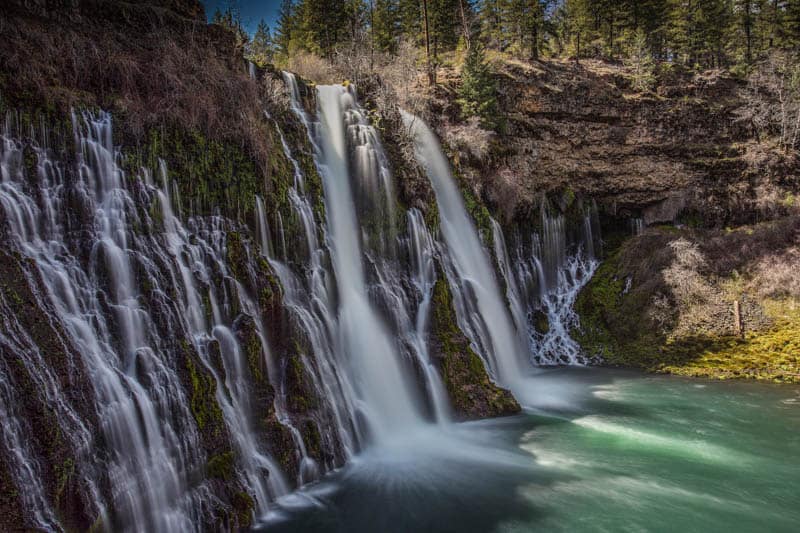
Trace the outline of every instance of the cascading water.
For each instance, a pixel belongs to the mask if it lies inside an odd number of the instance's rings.
[[[128,216],[136,216],[132,198],[127,192],[125,176],[116,164],[117,155],[111,143],[111,119],[106,115],[73,117],[79,170],[72,183],[44,149],[38,150],[38,190],[31,192],[33,183],[18,166],[4,164],[2,204],[14,239],[21,252],[33,260],[47,288],[49,302],[41,302],[42,309],[54,308],[53,320],[60,321],[80,355],[94,387],[95,403],[108,450],[109,497],[95,499],[99,514],[106,518],[108,506],[113,505],[115,515],[106,519],[132,531],[160,531],[190,529],[200,518],[193,513],[202,508],[203,490],[187,492],[185,471],[199,466],[199,438],[194,426],[183,422],[189,419],[188,404],[174,369],[165,364],[164,345],[149,333],[153,330],[148,312],[140,306],[133,273],[133,258],[140,260],[130,241]],[[92,218],[88,236],[81,238],[68,231],[73,221],[66,203],[70,198],[79,203],[81,211]]]
[[[457,309],[461,326],[470,337],[473,343],[480,347],[488,370],[499,383],[514,390],[525,371],[523,363],[527,349],[519,342],[519,337],[506,304],[503,300],[488,254],[481,242],[474,224],[465,209],[462,197],[450,173],[449,163],[443,154],[435,136],[421,120],[407,113],[403,113],[404,122],[414,138],[417,158],[428,174],[435,192],[440,215],[441,229],[447,247],[448,277],[454,293],[457,297]]]
[[[334,280],[339,302],[338,309],[330,307],[331,300],[320,283],[307,282],[307,286],[317,287],[318,301],[327,303],[323,309],[339,312],[318,322],[329,326],[329,336],[341,344],[321,349],[324,354],[333,351],[340,362],[347,361],[356,366],[328,365],[334,370],[339,367],[336,383],[340,385],[346,399],[340,405],[357,407],[362,413],[347,412],[351,421],[366,420],[371,432],[375,433],[373,426],[383,426],[387,434],[418,425],[425,417],[411,374],[413,365],[422,371],[424,390],[435,421],[449,420],[449,408],[444,387],[427,350],[427,330],[431,293],[435,280],[433,241],[418,211],[408,211],[406,232],[399,231],[395,222],[395,201],[391,174],[376,131],[369,124],[355,100],[354,89],[335,86],[318,88],[319,123],[311,120],[300,102],[300,92],[295,76],[284,73],[294,111],[305,125],[315,152],[315,161],[323,180],[328,224],[326,234],[334,271],[317,277]],[[326,255],[318,249],[311,212],[303,192],[303,175],[293,158],[296,185],[289,191],[293,206],[306,229],[306,245],[313,255],[311,272],[324,272],[316,258]],[[297,286],[296,280],[288,279],[288,269],[277,265],[284,286]],[[357,431],[356,439],[363,444],[363,431]],[[369,319],[358,318],[360,313],[369,313]],[[307,317],[314,314],[313,309],[302,313]],[[285,140],[284,149],[291,159]],[[361,326],[354,329],[353,319]],[[330,382],[330,374],[322,383]],[[321,328],[311,327],[313,333]]]
[[[369,301],[361,251],[360,233],[351,190],[345,115],[354,105],[353,97],[345,88],[338,86],[319,86],[318,91],[320,121],[319,144],[320,171],[323,181],[330,239],[331,257],[336,278],[339,298],[337,334],[338,352],[347,359],[341,362],[347,365],[359,400],[359,412],[372,435],[379,440],[417,424],[421,418],[417,401],[414,397],[408,374],[402,366],[397,348]]]
[[[231,461],[230,482],[253,498],[256,513],[265,514],[271,501],[331,470],[368,445],[393,443],[408,434],[446,435],[432,424],[451,420],[449,398],[428,347],[429,324],[438,260],[447,274],[459,323],[497,381],[518,393],[533,349],[536,362],[581,362],[575,345],[557,344],[575,323],[570,304],[592,270],[591,219],[582,230],[590,235],[582,256],[569,254],[563,218],[543,216],[543,231],[509,253],[500,225],[493,224],[495,253],[507,291],[504,298],[489,255],[480,240],[431,131],[413,117],[404,117],[417,138],[417,153],[435,188],[444,243],[436,242],[417,209],[398,214],[392,175],[378,135],[357,103],[354,87],[324,86],[317,89],[317,116],[304,112],[295,77],[285,73],[292,109],[306,128],[324,191],[324,214],[307,188],[305,175],[278,127],[283,150],[294,171],[287,212],[272,211],[261,196],[254,197],[255,243],[235,236],[248,229],[222,216],[186,216],[177,189],[162,163],[156,185],[148,169],[130,178],[121,170],[120,153],[113,147],[109,114],[74,116],[77,168],[55,160],[47,147],[36,147],[36,177],[26,170],[22,146],[6,126],[0,158],[0,200],[6,236],[15,252],[35,266],[25,279],[68,354],[74,354],[73,367],[89,376],[89,411],[96,412],[97,424],[76,403],[22,323],[14,318],[13,302],[0,290],[2,369],[11,353],[23,363],[43,403],[51,407],[75,457],[81,492],[103,529],[125,531],[194,531],[215,520],[216,483],[201,475],[216,461]],[[59,531],[61,520],[41,481],[42,463],[30,441],[31,429],[19,408],[21,388],[6,371],[0,381],[0,414],[4,420],[0,449],[16,484],[30,488],[23,497],[30,524],[40,529]],[[271,266],[281,283],[283,304],[301,335],[293,349],[320,405],[299,415],[287,403],[286,355],[272,350],[267,319],[253,280]],[[212,414],[199,412],[198,401],[211,401],[220,413],[216,436],[230,452],[210,458],[201,424]],[[530,325],[533,311],[546,312],[552,335],[539,336]],[[289,451],[274,459],[274,432],[282,434]],[[321,431],[314,451],[307,444],[308,423]],[[197,399],[197,381],[209,379],[208,398]],[[230,249],[239,245],[242,265],[232,266]],[[265,410],[275,423],[264,429]]]
[[[513,390],[517,396],[525,396],[520,378],[526,373],[526,362],[530,361],[536,364],[585,364],[578,345],[570,336],[570,330],[578,325],[578,319],[572,308],[579,291],[590,278],[596,268],[594,236],[594,207],[583,217],[578,238],[581,246],[570,255],[564,215],[549,216],[543,205],[541,234],[534,233],[525,253],[520,243],[513,261],[509,257],[505,237],[499,224],[492,219],[494,254],[506,288],[506,299],[502,298],[490,259],[464,206],[436,137],[420,119],[404,112],[403,118],[415,141],[417,158],[427,172],[435,191],[446,249],[442,254],[450,282],[454,290],[460,324],[475,345],[481,349],[488,367],[499,382]],[[546,315],[548,327],[546,332],[537,331],[533,324],[536,312]]]
[[[252,393],[246,359],[239,341],[223,317],[223,311],[230,308],[230,301],[221,302],[212,281],[216,271],[226,279],[232,279],[223,254],[225,235],[220,218],[214,217],[209,228],[202,228],[192,236],[174,214],[166,176],[166,170],[162,163],[163,188],[157,192],[163,212],[165,239],[183,289],[184,296],[182,317],[187,318],[185,326],[192,336],[194,345],[217,381],[216,398],[237,450],[244,475],[244,484],[253,490],[258,510],[265,511],[268,501],[288,492],[288,486],[279,468],[259,446],[252,427],[253,408],[250,404]],[[210,320],[205,317],[203,300],[195,275],[208,285],[207,300],[211,308]],[[215,340],[222,357],[223,372],[216,370],[210,349]],[[250,305],[244,312],[258,324],[260,313]],[[240,284],[234,283],[240,303],[249,300]],[[258,336],[262,353],[270,349],[263,335],[260,331]],[[277,375],[273,368],[267,373],[271,377]],[[281,417],[281,421],[286,423],[286,417]],[[226,290],[222,295],[227,298]]]
[[[171,208],[179,203],[162,165],[163,187],[155,187],[146,169],[139,179],[128,179],[118,165],[119,154],[112,145],[109,114],[74,116],[77,172],[50,157],[49,149],[35,147],[38,176],[30,176],[23,165],[22,148],[7,127],[3,137],[1,201],[12,244],[33,263],[45,289],[37,306],[68,335],[62,342],[66,352],[76,351],[91,383],[105,452],[98,456],[96,439],[76,412],[33,341],[11,312],[2,312],[6,326],[0,337],[2,350],[22,359],[70,441],[87,496],[105,529],[123,531],[193,531],[212,520],[207,515],[215,500],[207,481],[191,479],[207,467],[194,410],[195,400],[187,398],[174,353],[194,349],[203,368],[216,381],[215,399],[236,456],[232,466],[240,483],[254,498],[258,512],[264,512],[269,501],[288,492],[289,485],[254,426],[256,409],[252,387],[253,377],[239,337],[240,324],[252,322],[258,351],[255,356],[264,360],[271,388],[281,387],[259,310],[243,285],[234,278],[226,259],[226,240],[233,224],[220,217],[190,219],[188,229]],[[14,387],[5,379],[0,390],[4,418],[3,446],[9,450],[18,484],[30,487],[26,502],[33,523],[44,530],[60,530],[50,503],[34,482],[37,460],[25,445],[25,423],[13,421]],[[307,455],[302,437],[287,416],[281,395],[275,395],[274,410],[277,421],[291,434],[300,467],[298,483],[316,478],[316,465]],[[35,279],[27,280],[28,287],[39,287]],[[198,380],[199,369],[192,369],[192,380]],[[109,487],[107,496],[98,487]]]
[[[581,289],[590,279],[596,268],[593,222],[594,210],[590,209],[582,218],[577,248],[570,253],[564,215],[551,216],[543,206],[542,213],[541,234],[533,232],[527,245],[518,237],[513,262],[510,258],[505,238],[500,224],[492,219],[492,225],[495,256],[506,286],[506,293],[518,331],[522,332],[534,363],[543,365],[552,364],[583,364],[587,362],[578,345],[570,336],[570,331],[579,325],[573,306]]]

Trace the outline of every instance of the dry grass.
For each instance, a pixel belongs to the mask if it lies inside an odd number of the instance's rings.
[[[170,3],[78,2],[76,7],[62,7],[40,13],[31,12],[22,0],[13,0],[10,15],[0,25],[0,74],[0,93],[8,105],[19,107],[50,110],[62,113],[73,107],[99,107],[112,111],[125,127],[118,129],[133,137],[126,142],[135,144],[150,128],[162,125],[176,125],[187,130],[200,132],[210,139],[236,143],[245,148],[265,167],[270,149],[256,124],[263,118],[258,85],[248,77],[241,55],[230,33],[216,26],[207,26],[204,20],[186,17],[197,12],[198,3],[191,0],[172,0],[172,9],[163,7]]]

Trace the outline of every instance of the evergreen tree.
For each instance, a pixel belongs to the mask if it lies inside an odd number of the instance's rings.
[[[650,90],[656,81],[654,73],[654,62],[648,46],[647,37],[643,29],[639,28],[635,33],[631,45],[631,51],[625,62],[630,69],[632,74],[632,85],[635,90],[640,91],[646,91]]]
[[[401,29],[401,20],[400,5],[397,0],[375,0],[372,9],[372,19],[371,23],[373,44],[377,50],[392,53],[396,51]]]
[[[506,4],[507,0],[484,0],[481,6],[480,13],[480,18],[482,30],[481,32],[485,40],[490,47],[499,50],[505,50],[508,45],[508,38],[504,24],[504,17]]]
[[[297,27],[296,12],[293,0],[283,0],[279,10],[277,24],[273,40],[275,51],[285,57],[289,56],[292,39]]]
[[[475,42],[470,49],[463,67],[457,102],[461,106],[462,114],[466,117],[479,116],[483,127],[496,128],[498,124],[498,109],[496,97],[496,85],[489,66],[486,62],[484,46],[479,42]]]
[[[432,53],[434,61],[438,61],[438,54],[442,52],[455,49],[461,35],[459,17],[459,0],[428,0],[429,23]]]
[[[239,8],[235,2],[230,2],[227,8],[222,12],[217,8],[212,19],[212,23],[219,25],[234,33],[237,47],[244,47],[248,44],[249,36],[244,27],[241,21],[241,16]]]
[[[783,19],[784,22],[783,29],[785,37],[781,43],[786,46],[800,47],[800,0],[788,0],[785,9]]]
[[[407,39],[416,44],[420,45],[424,44],[424,31],[422,17],[422,5],[421,0],[399,0],[398,5],[398,13],[400,29],[400,33],[403,38]]]
[[[248,49],[248,59],[253,62],[262,67],[271,61],[273,56],[273,45],[269,27],[262,18],[250,43]]]

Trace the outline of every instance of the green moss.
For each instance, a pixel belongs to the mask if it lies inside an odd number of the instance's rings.
[[[269,385],[264,366],[263,349],[261,339],[255,327],[255,324],[250,321],[239,332],[247,360],[251,376],[257,386],[262,387]]]
[[[313,420],[308,419],[304,421],[301,427],[301,431],[308,455],[317,461],[322,461],[322,440],[321,435],[317,426]]]
[[[594,356],[600,356],[610,364],[625,364],[625,351],[610,331],[622,318],[623,281],[617,277],[619,251],[602,263],[589,283],[580,294],[575,304],[575,309],[580,318],[580,328],[571,332],[572,336],[582,347],[586,352]]]
[[[248,270],[247,266],[248,260],[248,254],[241,235],[237,232],[228,232],[226,243],[227,261],[228,265],[234,277],[241,282],[247,281],[248,277]]]
[[[216,384],[212,378],[196,366],[190,355],[191,351],[186,340],[182,340],[185,355],[186,367],[188,371],[191,385],[190,398],[190,409],[195,419],[199,429],[203,430],[210,426],[215,434],[221,431],[223,420],[222,412],[216,401]]]
[[[226,481],[230,481],[233,477],[235,473],[235,459],[234,454],[231,450],[211,457],[207,463],[206,470],[207,475],[210,477]]]
[[[666,344],[660,350],[665,362],[655,370],[679,375],[698,376],[720,379],[747,378],[793,383],[800,383],[800,309],[782,302],[771,302],[771,313],[776,322],[768,330],[748,332],[744,339],[732,336],[701,336],[680,339]]]
[[[481,359],[471,348],[467,339],[458,327],[452,301],[452,296],[446,281],[441,274],[434,287],[431,305],[431,334],[437,358],[440,363],[443,380],[455,411],[461,418],[472,418],[503,415],[517,412],[521,409],[510,393],[491,382]]]
[[[263,174],[256,166],[255,158],[237,143],[214,140],[195,130],[187,130],[180,126],[165,126],[149,130],[139,152],[130,154],[130,165],[143,165],[153,169],[159,169],[159,158],[167,163],[167,181],[177,183],[184,208],[190,200],[197,214],[212,214],[218,209],[231,216],[253,212],[255,205],[255,194],[265,194]]]
[[[231,503],[234,511],[236,520],[240,529],[248,529],[252,524],[252,518],[255,507],[255,503],[252,497],[248,493],[240,491],[234,494],[231,499]]]
[[[301,414],[306,413],[318,407],[317,399],[312,388],[309,384],[306,375],[306,371],[304,367],[300,356],[301,348],[298,342],[294,341],[292,352],[287,358],[286,373],[285,379],[288,391],[288,399],[289,407],[292,412]]]
[[[75,472],[75,462],[71,457],[64,460],[62,465],[56,467],[57,482],[56,491],[56,500],[60,500],[69,483]]]

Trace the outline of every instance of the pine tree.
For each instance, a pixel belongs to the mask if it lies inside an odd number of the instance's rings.
[[[240,11],[235,3],[231,2],[224,12],[217,9],[212,19],[212,23],[219,25],[234,33],[237,47],[244,47],[248,44],[249,36],[244,27],[241,21],[241,16]]]
[[[630,52],[625,62],[632,74],[632,85],[635,90],[640,91],[649,91],[652,87],[656,80],[654,73],[654,62],[648,46],[647,37],[643,29],[638,29],[635,33],[631,43]]]
[[[428,0],[429,22],[431,41],[432,53],[434,61],[438,61],[439,53],[455,49],[461,35],[459,17],[459,0]]]
[[[297,23],[295,5],[293,0],[283,0],[279,10],[277,24],[274,35],[273,40],[275,51],[286,59],[290,55],[291,43],[297,28]]]
[[[395,0],[375,0],[372,9],[373,11],[371,24],[372,28],[372,37],[373,43],[377,50],[384,52],[394,53],[396,51],[401,29],[400,4]]]
[[[506,0],[484,0],[481,6],[480,14],[480,18],[482,30],[481,32],[489,47],[499,50],[504,50],[508,46],[507,37],[504,27],[503,18]]]
[[[463,66],[457,102],[461,106],[462,114],[466,117],[478,116],[483,126],[489,128],[496,128],[498,124],[498,109],[496,95],[496,85],[489,66],[486,62],[484,46],[477,40],[471,47]]]
[[[398,5],[398,12],[401,36],[416,44],[421,45],[424,43],[422,12],[422,5],[421,0],[399,0]]]
[[[784,27],[785,37],[782,44],[786,46],[800,47],[800,0],[788,0],[786,4],[784,19]]]
[[[248,59],[260,66],[263,67],[272,60],[273,54],[273,45],[269,27],[262,18],[250,43],[248,49]]]

